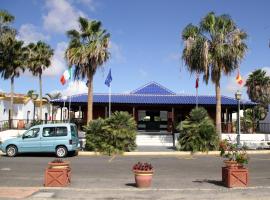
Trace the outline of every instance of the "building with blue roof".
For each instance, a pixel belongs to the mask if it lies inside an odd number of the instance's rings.
[[[133,115],[138,125],[138,130],[147,131],[172,131],[173,127],[185,118],[191,110],[191,109],[195,107],[197,101],[199,106],[206,108],[210,116],[215,120],[216,98],[217,97],[208,95],[200,95],[197,97],[194,95],[177,94],[165,87],[155,82],[151,82],[129,93],[117,94],[111,94],[111,106],[112,112],[117,111],[126,111]],[[66,100],[62,99],[57,99],[52,101],[52,105],[63,107],[64,101],[68,102],[71,101],[71,111],[74,112],[78,111],[82,114],[79,115],[80,119],[74,119],[84,124],[86,123],[87,109],[87,94],[82,94],[78,95],[73,95]],[[93,96],[93,118],[103,117],[103,118],[108,116],[108,112],[109,94],[101,93],[95,93]],[[221,100],[222,112],[222,121],[225,125],[232,121],[232,113],[236,112],[238,103],[234,98],[222,96]],[[255,106],[253,102],[242,100],[241,102],[241,106],[247,108]]]

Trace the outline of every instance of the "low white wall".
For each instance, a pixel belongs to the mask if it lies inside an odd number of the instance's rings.
[[[270,143],[270,134],[240,134],[240,140],[243,141],[269,141]],[[237,134],[222,134],[222,139],[225,139],[233,141],[237,142],[236,141]]]
[[[4,141],[8,139],[16,137],[24,133],[26,130],[8,130],[0,132],[0,141]]]

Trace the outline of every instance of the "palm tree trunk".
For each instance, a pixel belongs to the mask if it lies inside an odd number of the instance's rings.
[[[42,120],[42,83],[41,72],[39,75],[39,79],[40,93],[39,98],[40,96],[40,112],[39,119]]]
[[[92,122],[93,116],[93,76],[94,75],[90,74],[88,76],[88,103],[87,118],[87,125],[91,120]]]
[[[15,76],[11,77],[11,92],[10,107],[10,120],[9,122],[10,128],[13,128],[13,110],[14,104],[13,106],[14,102],[14,77]]]
[[[219,82],[215,84],[216,96],[216,131],[220,139],[221,137],[221,99],[220,88],[220,84]]]

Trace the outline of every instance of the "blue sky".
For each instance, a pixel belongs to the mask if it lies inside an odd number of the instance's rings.
[[[85,92],[87,88],[84,82],[76,83],[71,82],[62,86],[59,80],[66,66],[63,54],[68,42],[65,32],[70,29],[76,27],[78,15],[102,21],[103,27],[111,33],[111,60],[104,65],[102,70],[97,71],[94,80],[94,92],[107,92],[108,89],[104,82],[110,67],[112,70],[112,92],[116,93],[129,92],[153,80],[178,93],[195,94],[195,77],[186,71],[181,58],[183,43],[180,36],[183,29],[189,23],[198,24],[201,18],[205,16],[208,12],[213,11],[217,14],[229,14],[234,19],[238,26],[246,31],[249,36],[247,42],[249,49],[247,54],[240,67],[241,75],[245,78],[252,71],[258,68],[264,68],[270,75],[270,49],[268,45],[270,37],[270,14],[269,10],[270,4],[268,0],[253,1],[239,0],[130,0],[32,0],[26,1],[18,0],[1,0],[0,9],[5,9],[16,17],[14,25],[18,31],[18,37],[26,42],[32,41],[43,40],[54,48],[55,54],[52,60],[52,66],[43,75],[43,89],[44,93],[59,91],[69,94]],[[15,80],[15,93],[24,93],[32,89],[38,91],[38,81],[36,77],[32,77],[28,72]],[[233,97],[235,92],[239,88],[235,82],[236,72],[229,77],[225,77],[221,79],[222,94]],[[211,82],[206,86],[200,78],[199,94],[215,94],[214,86]],[[10,81],[0,79],[0,91],[10,92]],[[244,93],[246,88],[240,88]]]

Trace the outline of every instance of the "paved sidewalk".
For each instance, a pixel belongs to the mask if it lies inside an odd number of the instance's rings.
[[[31,197],[34,193],[39,191],[39,188],[35,187],[0,187],[0,199],[8,198],[13,199],[21,199],[29,197]]]
[[[155,188],[143,189],[133,188],[135,187],[127,188],[110,189],[108,188],[87,188],[83,189],[70,187],[61,188],[27,187],[14,188],[0,187],[0,199],[22,199],[37,200],[46,199],[50,200],[63,199],[87,199],[98,200],[103,199],[114,200],[112,199],[121,200],[141,200],[177,200],[181,199],[200,200],[210,200],[208,199],[217,200],[269,200],[270,191],[270,187],[257,187],[237,188],[231,189],[227,188],[205,189],[194,188],[174,189],[175,188],[169,189]]]

